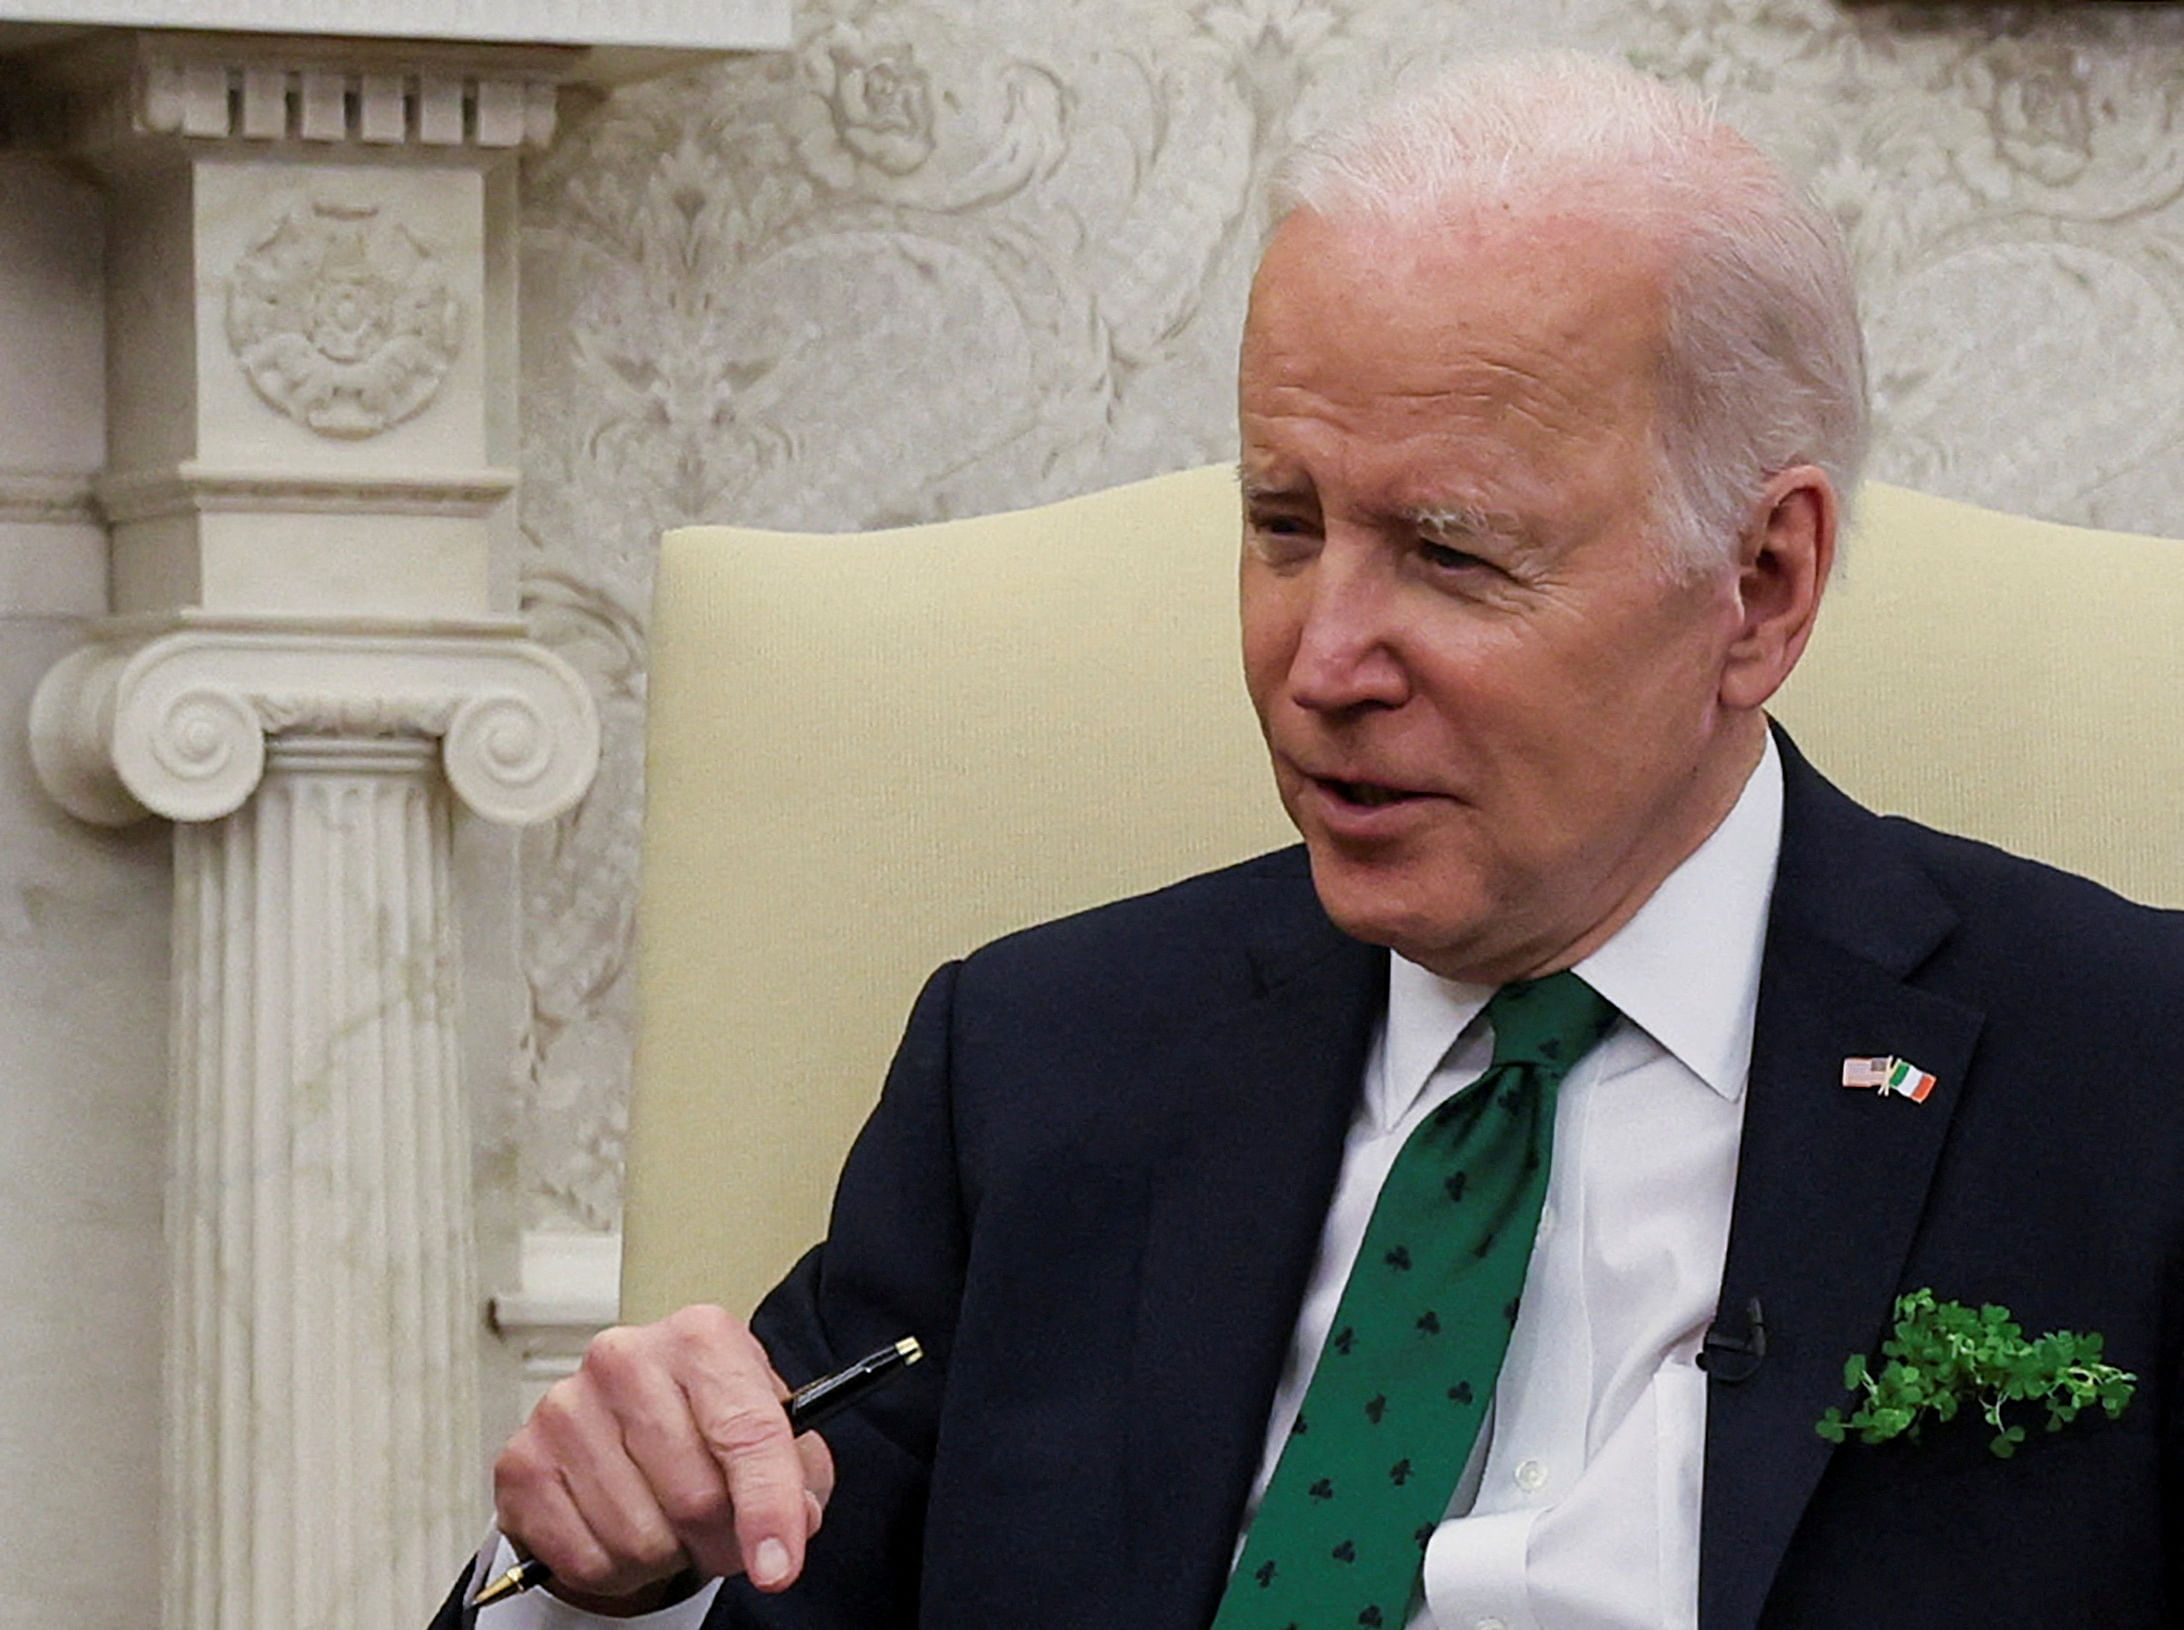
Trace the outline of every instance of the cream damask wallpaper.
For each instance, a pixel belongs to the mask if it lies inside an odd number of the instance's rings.
[[[621,92],[582,118],[524,181],[525,603],[543,637],[586,672],[603,704],[606,760],[589,800],[526,851],[526,961],[534,1014],[493,1137],[513,1160],[533,1223],[595,1228],[615,1223],[630,1026],[629,973],[650,560],[660,529],[700,519],[840,531],[1034,503],[1231,455],[1231,358],[1257,231],[1255,185],[1289,141],[1400,77],[1464,53],[1559,44],[1612,53],[1713,94],[1728,114],[1808,177],[1850,234],[1867,304],[1880,428],[1876,475],[1986,504],[2109,527],[2184,533],[2184,7],[2029,8],[1839,3],[1835,0],[798,0],[799,48]]]

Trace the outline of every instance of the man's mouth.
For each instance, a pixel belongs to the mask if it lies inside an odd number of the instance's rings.
[[[1406,800],[1416,795],[1398,789],[1378,784],[1329,778],[1322,780],[1322,784],[1345,802],[1368,808],[1382,807]]]

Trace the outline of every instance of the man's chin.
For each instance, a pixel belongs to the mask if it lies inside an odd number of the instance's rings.
[[[1433,968],[1462,959],[1459,948],[1476,939],[1484,912],[1448,895],[1446,890],[1429,891],[1413,870],[1398,865],[1365,863],[1330,851],[1325,845],[1309,844],[1314,888],[1327,915],[1340,930],[1356,939],[1393,950],[1408,959]]]

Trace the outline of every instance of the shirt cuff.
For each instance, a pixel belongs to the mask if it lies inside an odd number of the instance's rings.
[[[699,1630],[718,1592],[721,1582],[714,1578],[688,1598],[650,1613],[626,1618],[609,1617],[586,1612],[553,1596],[550,1585],[503,1599],[475,1612],[475,1630],[608,1630],[612,1627],[626,1627],[630,1630]],[[509,1542],[495,1530],[489,1532],[472,1571],[472,1592],[517,1566],[519,1560]]]

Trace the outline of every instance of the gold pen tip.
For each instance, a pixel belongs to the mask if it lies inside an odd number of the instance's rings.
[[[906,1364],[913,1364],[920,1361],[924,1356],[922,1346],[914,1336],[906,1336],[896,1343],[896,1349],[901,1355]]]
[[[488,1605],[515,1594],[522,1589],[522,1569],[520,1565],[503,1574],[480,1590],[472,1600],[471,1607],[475,1609]]]

